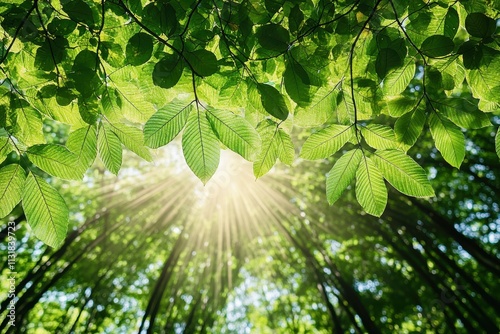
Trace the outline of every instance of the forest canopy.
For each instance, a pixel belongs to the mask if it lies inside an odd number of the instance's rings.
[[[380,217],[387,205],[387,182],[402,194],[415,197],[433,197],[434,191],[425,171],[415,160],[411,150],[423,132],[430,131],[436,149],[448,164],[459,169],[466,156],[466,131],[490,126],[500,102],[500,64],[497,22],[499,3],[495,1],[343,1],[166,1],[142,2],[138,0],[72,1],[12,1],[2,4],[0,69],[3,77],[0,88],[0,157],[3,162],[0,172],[0,216],[6,216],[20,201],[34,234],[48,245],[59,246],[66,236],[69,215],[64,198],[45,180],[49,176],[64,179],[81,179],[98,155],[108,171],[117,174],[122,166],[122,146],[148,161],[152,160],[150,150],[166,145],[181,133],[183,155],[188,166],[203,183],[207,183],[218,168],[221,147],[229,149],[252,162],[255,177],[263,177],[278,161],[291,165],[298,159],[325,159],[341,151],[326,178],[326,198],[332,205],[354,181],[357,201],[367,213]],[[306,127],[305,142],[291,140],[293,127]],[[500,135],[496,132],[496,151],[500,154]]]

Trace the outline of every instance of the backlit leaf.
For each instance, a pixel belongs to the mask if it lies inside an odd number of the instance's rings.
[[[495,137],[495,144],[496,152],[500,159],[500,127],[497,131],[497,133]]]
[[[293,143],[289,134],[284,131],[283,129],[279,129],[277,135],[275,139],[277,143],[278,155],[279,160],[285,164],[292,165],[295,158],[295,151]]]
[[[184,127],[187,121],[189,115],[193,108],[192,103],[187,104],[180,100],[175,99],[161,108],[146,122],[144,129],[144,138],[146,145],[152,148],[157,148],[166,145],[176,137]]]
[[[465,139],[463,134],[457,126],[442,116],[433,113],[429,119],[429,127],[437,149],[440,151],[444,159],[451,165],[457,168],[459,168],[465,156]]]
[[[209,122],[202,111],[197,111],[190,114],[186,127],[182,136],[182,147],[185,159],[188,165],[195,175],[205,184],[209,181],[217,169],[220,157],[220,149],[218,140],[211,128]]]
[[[412,111],[402,116],[397,120],[394,126],[394,130],[396,139],[405,150],[406,151],[412,146],[413,146],[422,132],[426,119],[425,112],[422,108],[418,107]]]
[[[385,179],[400,192],[409,196],[418,197],[423,197],[434,196],[434,191],[422,167],[416,163],[413,159],[401,151],[397,150],[387,150],[385,151],[377,151],[373,157],[373,160],[381,171]]]
[[[82,166],[83,170],[85,171],[92,166],[97,154],[97,134],[95,126],[89,126],[78,129],[70,133],[68,140],[66,143],[66,147],[77,156],[77,164]]]
[[[254,174],[256,178],[258,178],[266,174],[275,164],[279,154],[279,150],[278,145],[277,138],[279,131],[276,123],[272,122],[264,122],[256,128],[262,141],[262,147],[260,152],[257,158],[254,162],[253,167]]]
[[[41,144],[39,145],[31,146],[27,151],[28,158],[41,169],[50,174],[63,179],[73,179],[78,180],[83,177],[83,171],[79,164],[78,157],[64,146],[55,144]]]
[[[409,84],[413,78],[415,74],[415,69],[416,67],[413,59],[410,59],[404,66],[396,69],[388,73],[384,80],[383,89],[384,93],[388,95],[397,95],[403,92]]]
[[[22,203],[26,218],[35,236],[49,246],[56,248],[63,242],[67,232],[68,226],[69,212],[66,203],[57,190],[50,185],[42,178],[31,173],[27,176],[22,195]]]
[[[10,164],[0,169],[0,218],[7,216],[21,200],[22,191],[26,176],[24,169],[18,164]]]
[[[397,146],[396,138],[393,129],[388,126],[379,124],[372,124],[374,123],[368,125],[361,128],[361,132],[367,144],[374,148],[379,149],[383,149],[396,148]]]
[[[381,173],[371,159],[367,157],[364,157],[359,164],[356,174],[356,198],[364,210],[369,214],[380,217],[384,211],[387,203],[387,190]]]
[[[216,109],[207,109],[207,117],[213,130],[221,142],[231,150],[239,154],[244,158],[251,161],[254,160],[261,143],[260,138],[255,128],[242,117],[228,111]]]
[[[350,140],[354,133],[352,126],[348,126],[333,124],[311,135],[305,142],[300,153],[300,157],[311,160],[327,158],[335,153],[344,146],[346,142]]]
[[[105,167],[114,174],[116,175],[120,169],[122,162],[122,149],[121,144],[119,139],[107,126],[101,125],[98,130],[97,145],[98,150],[100,158],[104,164]]]
[[[145,147],[143,133],[141,129],[131,126],[126,125],[121,123],[115,123],[110,125],[109,129],[116,135],[124,146],[142,158],[147,161],[152,161],[152,157],[147,147]]]
[[[326,193],[329,204],[332,205],[338,200],[344,191],[351,183],[354,178],[360,162],[363,155],[360,149],[355,149],[346,153],[336,161],[333,167],[329,172],[326,179]]]

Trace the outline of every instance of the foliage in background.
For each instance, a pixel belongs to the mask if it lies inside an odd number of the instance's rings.
[[[278,160],[289,165],[295,161],[295,148],[290,136],[292,126],[313,127],[299,154],[303,159],[324,159],[345,148],[327,176],[326,196],[331,205],[338,200],[345,189],[356,179],[356,198],[367,213],[380,217],[388,203],[386,181],[403,194],[415,197],[432,197],[434,191],[424,171],[407,152],[428,128],[436,147],[447,163],[459,169],[465,157],[465,131],[490,126],[489,113],[498,111],[500,100],[500,49],[497,31],[498,1],[416,1],[382,0],[360,1],[201,1],[189,0],[145,2],[138,0],[9,1],[1,4],[0,61],[2,76],[0,91],[0,159],[6,160],[0,171],[1,216],[6,216],[20,201],[37,238],[54,247],[62,243],[66,234],[68,213],[63,199],[41,173],[64,179],[81,179],[98,155],[108,170],[116,175],[122,166],[122,145],[148,161],[152,158],[147,147],[156,148],[167,144],[182,131],[182,148],[187,165],[202,182],[207,183],[218,168],[221,145],[254,162],[255,177],[265,175]],[[47,143],[44,124],[48,119],[69,125],[69,136],[64,145]],[[500,152],[500,136],[497,132],[495,149]]]

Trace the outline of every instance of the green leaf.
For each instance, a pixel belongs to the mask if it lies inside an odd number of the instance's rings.
[[[32,108],[19,108],[15,110],[17,117],[17,124],[15,132],[17,138],[21,140],[25,144],[29,146],[37,144],[45,143],[45,139],[42,131],[43,125],[41,117],[38,111]]]
[[[426,55],[430,57],[440,57],[445,56],[449,54],[453,51],[455,46],[453,40],[449,37],[442,35],[432,35],[424,40],[420,48],[421,52]]]
[[[193,108],[192,103],[186,104],[186,102],[175,99],[161,108],[147,121],[144,127],[144,138],[146,145],[152,148],[157,148],[165,145],[172,141],[180,132],[184,127]]]
[[[486,114],[478,109],[477,105],[466,99],[462,98],[444,98],[437,101],[433,101],[433,106],[454,123],[459,126],[468,129],[478,129],[491,125],[489,118]]]
[[[300,155],[301,158],[312,160],[326,158],[334,154],[344,146],[346,142],[350,140],[354,134],[353,127],[343,125],[333,124],[311,135],[305,142],[301,150]]]
[[[30,147],[27,151],[28,158],[41,169],[54,176],[64,179],[72,179],[79,180],[83,178],[83,172],[81,167],[79,167],[78,157],[64,146],[56,144],[41,144]]]
[[[77,156],[77,164],[85,171],[92,166],[97,154],[97,133],[95,127],[90,125],[85,127],[78,129],[70,133],[68,140],[66,144],[66,147]]]
[[[211,128],[207,118],[203,112],[198,111],[190,114],[187,124],[182,137],[182,146],[185,159],[188,165],[195,175],[205,184],[209,181],[217,169],[220,157],[220,149],[218,140]]]
[[[484,38],[489,37],[495,33],[496,27],[496,21],[482,13],[477,12],[475,13],[471,13],[467,15],[465,22],[465,27],[467,31],[470,35],[475,37]]]
[[[391,69],[400,67],[403,63],[403,60],[400,55],[397,51],[391,48],[382,48],[377,55],[375,66],[377,74],[380,78],[384,78]]]
[[[276,162],[278,158],[279,152],[277,138],[279,131],[276,123],[270,121],[266,121],[257,127],[257,130],[262,141],[262,147],[260,152],[258,156],[253,165],[253,169],[254,175],[258,178],[264,175],[273,167]]]
[[[177,55],[165,55],[161,60],[156,63],[152,72],[152,77],[154,85],[164,88],[168,89],[173,87],[177,84],[181,77],[183,72],[184,67],[184,63],[182,59]]]
[[[396,69],[388,73],[384,80],[383,86],[383,90],[384,94],[389,95],[398,95],[404,91],[411,81],[415,75],[415,71],[416,67],[413,59],[410,59],[404,66]]]
[[[26,218],[28,223],[32,229],[35,236],[49,246],[56,248],[63,242],[67,232],[68,227],[69,211],[64,200],[58,192],[42,178],[31,173],[27,176],[22,195],[22,203]]]
[[[361,150],[355,149],[348,152],[338,159],[327,175],[326,182],[326,193],[329,204],[332,205],[338,200],[346,188],[347,188],[354,178],[362,157],[363,156]]]
[[[310,97],[309,92],[310,88],[309,84],[310,84],[309,76],[302,66],[298,62],[294,61],[289,61],[287,65],[283,76],[285,88],[290,98],[300,106],[306,106],[310,101]]]
[[[208,109],[206,114],[211,126],[219,140],[226,146],[233,151],[239,154],[244,158],[250,161],[254,160],[259,150],[261,143],[258,133],[252,125],[242,117],[236,115],[229,111],[214,109]]]
[[[387,190],[381,173],[371,159],[365,156],[364,156],[358,167],[356,174],[356,198],[364,210],[369,214],[375,216],[380,217],[384,211],[387,203]]]
[[[67,13],[70,19],[76,22],[83,23],[87,25],[92,29],[95,25],[95,21],[93,15],[92,9],[87,3],[82,0],[74,0],[66,3],[62,6],[63,10]]]
[[[300,8],[300,7],[297,3],[290,11],[288,18],[290,32],[293,33],[299,30],[300,26],[304,19],[304,15]]]
[[[127,63],[133,66],[137,66],[145,63],[151,58],[153,50],[153,41],[152,36],[144,32],[140,32],[133,35],[128,41],[126,48],[126,57]]]
[[[412,111],[402,116],[395,122],[394,129],[396,139],[404,149],[406,151],[413,146],[422,132],[425,123],[426,117],[425,112],[423,108],[417,107]]]
[[[496,152],[500,159],[500,127],[497,131],[497,133],[495,137],[495,144]]]
[[[282,129],[278,129],[278,132],[275,138],[277,143],[278,157],[281,162],[288,165],[292,165],[294,161],[295,155],[295,151],[293,143],[289,134]]]
[[[396,117],[400,117],[414,109],[418,101],[415,99],[410,98],[402,96],[397,97],[389,99],[387,102],[387,106],[388,110],[390,116]]]
[[[0,137],[0,163],[1,163],[6,159],[8,154],[12,151],[12,147],[10,143],[10,141],[8,137]]]
[[[108,127],[101,124],[98,131],[97,144],[99,155],[104,164],[106,168],[114,174],[117,175],[122,163],[122,149],[121,144],[119,139]]]
[[[334,113],[338,91],[329,87],[321,87],[315,94],[310,104],[307,108],[299,107],[295,110],[294,117],[294,124],[301,126],[319,126],[325,123]]]
[[[401,151],[397,150],[388,150],[384,151],[377,151],[373,157],[373,160],[381,171],[385,179],[397,190],[406,195],[416,197],[423,197],[434,196],[434,191],[429,181],[423,168],[419,165],[410,157]]]
[[[440,151],[444,159],[451,165],[457,168],[459,168],[465,156],[465,139],[463,134],[457,126],[442,116],[433,113],[430,117],[429,122],[429,127],[437,149]]]
[[[289,46],[290,38],[288,30],[278,24],[270,24],[259,27],[257,30],[256,34],[259,44],[265,49],[274,51],[283,52],[287,50]]]
[[[120,123],[112,123],[109,128],[119,139],[124,146],[142,158],[147,161],[152,161],[152,156],[148,149],[144,144],[144,139],[143,132],[141,129]]]
[[[376,149],[384,149],[397,148],[397,143],[395,135],[393,129],[388,126],[373,123],[368,125],[361,128],[361,132],[367,144],[372,147]]]
[[[453,7],[449,7],[447,13],[445,17],[444,30],[444,35],[448,37],[453,39],[455,37],[457,30],[458,32],[459,24],[460,22],[458,13]]]
[[[216,56],[211,52],[205,49],[202,49],[191,52],[184,53],[184,56],[196,74],[203,77],[210,76],[218,71],[218,64]]]
[[[265,110],[271,115],[281,120],[286,120],[288,116],[289,112],[288,108],[286,104],[283,96],[275,87],[265,84],[259,83],[257,87],[260,95],[262,104]]]
[[[7,216],[21,200],[22,191],[26,176],[24,169],[18,164],[10,164],[0,169],[0,218]]]

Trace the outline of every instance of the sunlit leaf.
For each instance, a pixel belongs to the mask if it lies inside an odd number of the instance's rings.
[[[76,155],[63,146],[54,144],[41,144],[39,145],[31,146],[27,152],[28,158],[41,169],[50,174],[65,179],[73,179],[78,180],[83,177],[83,170],[79,166],[78,156]]]
[[[388,95],[397,95],[404,91],[410,82],[413,78],[415,74],[415,70],[416,66],[411,58],[404,66],[396,69],[388,73],[384,80],[383,89],[384,93]]]
[[[8,154],[12,151],[12,146],[8,137],[0,137],[0,163],[1,163],[6,159]]]
[[[355,149],[343,154],[335,163],[333,167],[327,175],[326,182],[326,193],[329,204],[332,205],[338,200],[344,191],[351,183],[355,176],[360,162],[363,155],[360,149]]]
[[[373,158],[373,160],[381,171],[385,179],[400,192],[409,196],[418,197],[425,197],[434,196],[434,191],[422,167],[416,163],[413,159],[401,151],[397,150],[376,151]]]
[[[31,108],[16,108],[17,119],[16,136],[21,140],[27,145],[29,146],[37,144],[45,143],[45,139],[43,135],[42,129],[43,125],[41,117],[39,113],[35,110]]]
[[[313,134],[307,139],[302,148],[300,154],[302,158],[311,160],[327,158],[335,153],[344,146],[346,142],[350,140],[354,133],[352,126],[348,126],[333,124]]]
[[[42,178],[31,173],[27,176],[22,195],[22,204],[28,222],[35,236],[49,246],[56,248],[62,243],[66,235],[68,227],[69,212],[66,203],[57,190],[50,185]]]
[[[209,122],[202,111],[197,111],[190,114],[186,127],[182,136],[182,147],[185,159],[188,165],[193,172],[203,183],[207,183],[217,169],[220,157],[220,149],[218,140],[211,128]]]
[[[95,126],[89,126],[82,128],[76,130],[71,133],[66,143],[66,147],[77,156],[77,164],[82,166],[83,170],[85,170],[90,167],[93,163],[96,157],[97,153],[97,134]]]
[[[368,125],[361,128],[361,132],[367,144],[374,148],[379,149],[397,148],[397,143],[395,135],[393,129],[388,126],[373,123]]]
[[[285,164],[290,165],[294,162],[295,156],[295,151],[293,143],[291,138],[289,134],[284,131],[283,129],[279,129],[277,135],[275,139],[277,143],[278,156],[279,160]]]
[[[266,174],[275,164],[279,154],[279,149],[277,143],[277,138],[279,130],[275,123],[271,122],[265,122],[259,126],[257,130],[262,141],[262,145],[261,150],[257,158],[254,162],[253,167],[254,174],[256,178],[258,178]]]
[[[144,140],[143,132],[138,128],[119,123],[110,124],[109,129],[116,135],[124,146],[142,158],[147,161],[151,161],[152,157],[147,147],[145,147]]]
[[[451,165],[457,168],[459,168],[465,156],[465,139],[463,134],[457,126],[442,116],[436,115],[434,112],[429,119],[429,127],[437,149],[440,151],[444,159]]]
[[[114,174],[118,174],[122,163],[122,149],[121,144],[119,139],[107,126],[101,125],[99,127],[97,141],[97,147],[99,154],[100,158],[104,164],[106,168]]]
[[[26,176],[24,169],[18,164],[10,164],[0,169],[0,219],[8,215],[20,201]]]
[[[231,150],[239,154],[244,158],[251,161],[255,159],[261,144],[260,138],[255,128],[242,117],[228,111],[216,109],[207,109],[207,117],[213,130],[221,142]]]
[[[152,148],[157,148],[166,145],[176,137],[184,127],[187,121],[189,115],[193,108],[191,103],[186,104],[185,101],[175,99],[161,108],[146,122],[144,129],[144,138],[146,145]]]
[[[356,174],[356,198],[364,210],[369,214],[380,217],[384,211],[387,203],[387,190],[381,173],[377,167],[371,159],[367,157],[364,157],[359,164]]]
[[[423,108],[417,107],[415,110],[400,117],[396,122],[394,126],[394,130],[396,139],[405,150],[406,151],[412,146],[413,146],[422,132],[426,119],[425,110],[424,112]]]

